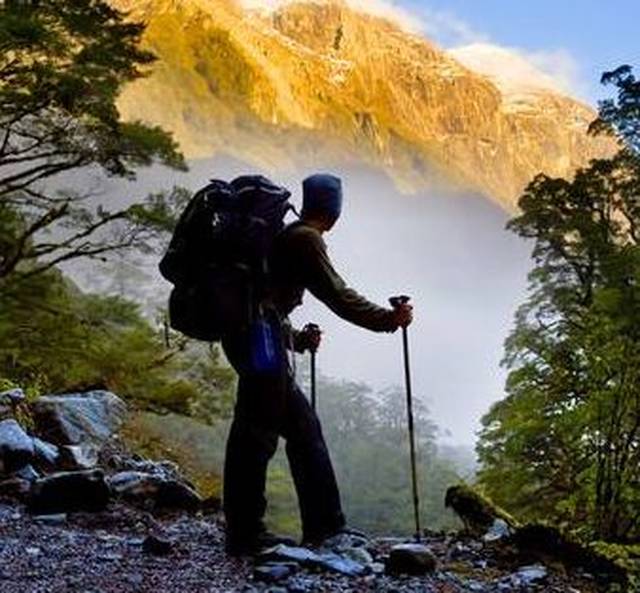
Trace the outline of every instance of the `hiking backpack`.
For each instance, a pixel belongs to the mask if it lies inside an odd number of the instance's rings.
[[[262,176],[242,176],[229,183],[216,179],[195,194],[181,215],[167,250],[159,265],[162,276],[174,285],[169,301],[169,319],[171,327],[191,338],[211,342],[220,340],[224,335],[240,331],[250,326],[268,293],[268,256],[274,239],[284,227],[284,218],[292,207],[289,201],[291,193]]]

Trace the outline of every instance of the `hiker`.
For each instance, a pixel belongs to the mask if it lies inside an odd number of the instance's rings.
[[[301,352],[318,348],[321,338],[319,330],[294,331],[288,321],[288,315],[302,303],[304,291],[308,290],[342,318],[361,327],[378,332],[393,332],[412,323],[412,307],[405,303],[392,310],[377,306],[350,288],[333,268],[322,235],[331,230],[340,216],[343,198],[341,180],[331,175],[321,174],[308,177],[303,184],[303,207],[300,219],[286,227],[275,240],[269,259],[272,308],[267,312],[275,338],[276,372],[255,372],[252,335],[245,331],[223,337],[222,343],[226,356],[239,375],[236,409],[227,444],[224,474],[224,510],[226,521],[226,550],[233,555],[251,554],[262,548],[279,543],[294,543],[268,532],[262,521],[266,509],[265,488],[268,463],[276,451],[279,436],[286,440],[286,452],[298,496],[303,530],[303,543],[313,545],[347,530],[336,479],[318,418],[295,380],[287,355],[287,349]]]

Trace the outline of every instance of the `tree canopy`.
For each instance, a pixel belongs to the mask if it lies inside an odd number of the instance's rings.
[[[5,2],[0,8],[0,225],[2,232],[0,243],[0,290],[6,288],[8,280],[36,275],[61,262],[80,257],[101,257],[108,252],[145,244],[150,232],[145,210],[141,208],[113,208],[92,198],[96,188],[88,187],[86,177],[73,177],[74,173],[96,171],[108,176],[133,178],[137,169],[157,162],[170,167],[185,169],[185,162],[170,134],[157,127],[138,121],[126,122],[121,119],[115,102],[123,86],[145,75],[155,56],[139,48],[144,26],[127,20],[123,14],[100,0],[71,0],[67,2],[41,0],[37,2]]]
[[[497,403],[485,417],[478,449],[482,465],[480,480],[490,495],[507,508],[531,518],[552,518],[591,537],[615,541],[640,539],[640,297],[640,248],[638,244],[640,219],[640,86],[629,66],[605,74],[602,82],[616,86],[617,98],[601,103],[599,119],[591,126],[591,133],[608,133],[619,142],[619,151],[612,158],[595,160],[570,180],[538,176],[527,188],[519,203],[522,212],[507,225],[515,233],[533,241],[534,268],[531,272],[529,298],[516,314],[516,326],[507,341],[504,363],[509,370],[505,399]]]

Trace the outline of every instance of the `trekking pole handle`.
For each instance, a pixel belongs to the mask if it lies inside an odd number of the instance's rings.
[[[389,298],[389,302],[392,308],[396,309],[401,306],[407,304],[411,301],[411,297],[405,295],[402,295]]]

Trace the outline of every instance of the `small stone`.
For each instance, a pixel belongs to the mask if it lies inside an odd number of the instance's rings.
[[[490,528],[485,534],[482,538],[487,543],[498,541],[510,537],[513,533],[513,531],[506,521],[500,518],[496,518]]]
[[[384,574],[385,570],[385,565],[379,562],[375,562],[370,565],[371,570],[375,575],[379,575]]]
[[[38,480],[41,477],[31,464],[22,467],[19,471],[14,472],[13,477],[19,478],[28,482],[32,483]]]
[[[33,517],[34,522],[50,525],[61,525],[67,521],[67,513],[59,513],[57,514],[51,514],[37,515]]]
[[[169,540],[158,537],[154,535],[148,535],[145,539],[142,545],[142,549],[144,553],[157,556],[162,556],[170,554],[173,548],[173,543]]]
[[[284,580],[296,572],[298,568],[298,565],[294,563],[267,563],[257,566],[254,570],[253,576],[256,581],[267,583],[275,583]]]
[[[100,554],[98,557],[99,560],[107,562],[117,561],[122,560],[123,556],[120,554],[113,552],[109,553]]]
[[[435,556],[428,547],[420,544],[402,544],[394,546],[391,550],[390,555],[386,563],[386,572],[391,575],[396,575],[405,574],[415,576],[423,575],[434,571],[437,565],[437,560]]]
[[[38,556],[42,553],[41,552],[40,548],[36,547],[27,547],[25,550],[26,554],[30,556]]]
[[[534,565],[522,567],[514,574],[520,582],[526,586],[532,585],[547,578],[548,572],[545,566],[541,564]]]

